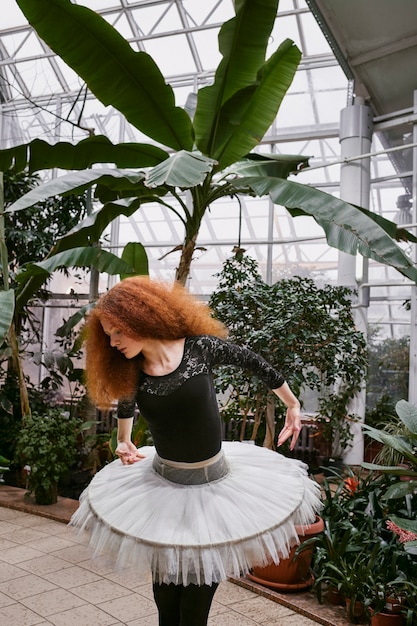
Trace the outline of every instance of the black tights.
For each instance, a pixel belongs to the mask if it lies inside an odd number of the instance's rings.
[[[210,586],[205,584],[200,586],[191,584],[185,587],[180,585],[168,584],[154,584],[153,589],[155,601],[159,612],[159,626],[206,626],[213,597],[218,585],[214,583]]]

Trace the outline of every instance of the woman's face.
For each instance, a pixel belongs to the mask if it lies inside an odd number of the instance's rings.
[[[101,321],[101,324],[106,335],[108,335],[110,339],[110,345],[119,350],[128,360],[138,355],[142,350],[144,346],[144,341],[140,339],[130,337],[124,334],[115,327],[105,321]]]

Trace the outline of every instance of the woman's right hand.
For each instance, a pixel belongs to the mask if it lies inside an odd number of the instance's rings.
[[[140,453],[134,444],[130,441],[126,442],[119,442],[115,451],[116,454],[121,460],[124,465],[132,464],[142,460],[145,456]]]

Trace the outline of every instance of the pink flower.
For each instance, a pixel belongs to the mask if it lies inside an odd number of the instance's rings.
[[[393,532],[393,533],[397,534],[400,542],[403,543],[410,541],[417,540],[417,534],[413,532],[402,529],[389,519],[386,523],[387,528]]]

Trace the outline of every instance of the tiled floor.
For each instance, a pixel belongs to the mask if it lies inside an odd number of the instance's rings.
[[[33,514],[30,507],[20,507],[27,510],[17,510],[4,502],[7,488],[2,485],[0,491],[0,626],[89,626],[93,625],[108,626],[124,625],[131,626],[157,626],[158,622],[149,577],[132,571],[116,572],[104,557],[92,559],[84,537],[79,537],[59,519],[59,508],[42,507],[48,510],[48,518]],[[296,612],[290,608],[233,582],[226,582],[221,584],[215,596],[209,620],[209,626],[251,626],[258,625],[313,626],[318,623],[331,624],[322,620],[317,621]],[[10,499],[16,496],[9,489]],[[71,503],[66,514],[70,513]]]

